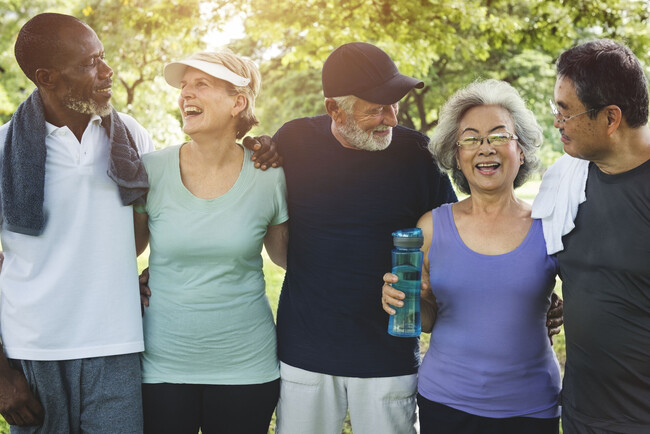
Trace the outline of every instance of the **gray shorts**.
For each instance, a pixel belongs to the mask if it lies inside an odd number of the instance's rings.
[[[141,371],[139,353],[133,354],[61,361],[39,361],[11,360],[12,364],[23,371],[31,388],[43,406],[45,413],[44,425],[37,427],[23,427],[11,426],[11,433],[25,434],[30,433],[69,433],[73,434],[90,433],[142,433]]]

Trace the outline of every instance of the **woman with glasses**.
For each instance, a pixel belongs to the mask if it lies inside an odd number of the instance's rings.
[[[444,106],[429,147],[441,168],[450,173],[459,190],[470,196],[456,203],[444,205],[424,215],[417,225],[423,230],[425,255],[422,279],[426,286],[422,293],[422,330],[432,332],[429,350],[425,356],[418,377],[418,399],[421,433],[428,433],[523,433],[558,434],[559,411],[560,369],[547,334],[546,313],[549,308],[558,268],[556,259],[547,255],[541,222],[531,218],[531,205],[516,196],[514,190],[523,184],[539,165],[537,151],[542,142],[542,131],[535,118],[515,89],[505,82],[489,80],[474,83],[456,93]],[[384,278],[382,305],[389,314],[402,305],[403,293],[391,287],[398,277],[389,273]]]

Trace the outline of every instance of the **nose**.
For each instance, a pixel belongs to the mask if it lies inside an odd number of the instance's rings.
[[[487,137],[483,137],[482,139],[481,137],[481,144],[480,144],[478,149],[480,154],[483,155],[487,155],[491,154],[496,153],[496,151],[495,147],[488,142]]]
[[[100,74],[104,77],[108,78],[112,76],[113,75],[113,71],[112,69],[105,60],[106,59],[100,59],[99,61],[101,66],[100,69]]]
[[[179,97],[181,100],[188,99],[190,98],[192,94],[191,87],[189,84],[185,84],[187,85],[182,86],[180,90],[180,95]]]
[[[389,105],[384,107],[383,114],[383,118],[382,123],[387,126],[394,127],[397,125],[397,117],[396,119],[397,111],[397,107],[393,105]]]
[[[554,116],[553,121],[553,126],[558,129],[561,129],[563,126],[564,122],[562,122],[559,118],[559,116]]]

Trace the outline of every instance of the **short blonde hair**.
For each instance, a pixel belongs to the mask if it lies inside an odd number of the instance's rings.
[[[221,64],[236,74],[250,80],[248,85],[244,86],[236,86],[231,83],[222,80],[227,86],[228,93],[233,96],[241,94],[247,99],[247,106],[239,115],[237,126],[236,138],[240,139],[244,137],[252,127],[260,123],[254,114],[255,100],[260,91],[261,83],[261,77],[257,65],[250,59],[236,55],[228,49],[224,49],[216,52],[202,52],[192,55],[190,59],[200,60],[216,64]]]

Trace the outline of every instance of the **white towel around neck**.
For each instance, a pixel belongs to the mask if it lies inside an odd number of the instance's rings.
[[[574,221],[580,204],[586,200],[585,190],[588,172],[589,161],[580,159],[564,154],[544,174],[540,188],[532,206],[532,217],[542,220],[543,231],[549,256],[563,250],[562,236],[568,234],[575,226]]]

